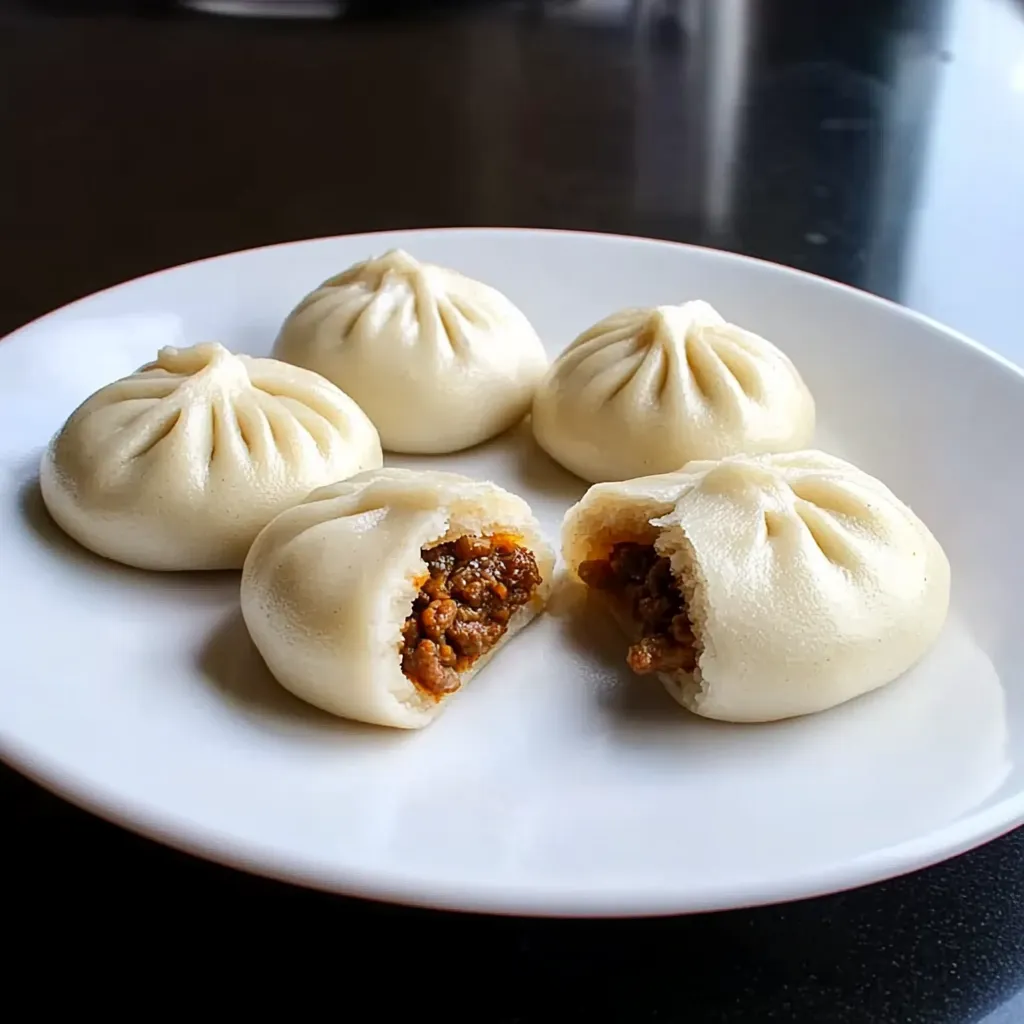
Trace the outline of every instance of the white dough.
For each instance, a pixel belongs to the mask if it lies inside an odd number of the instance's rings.
[[[461,675],[463,685],[478,672],[494,653],[541,610],[550,591],[555,556],[525,500],[489,482],[479,482],[451,473],[386,468],[365,473],[314,492],[302,504],[282,514],[261,533],[252,547],[242,572],[241,609],[251,637],[274,675],[285,688],[309,703],[342,717],[410,730],[427,725],[452,696],[438,699],[418,689],[400,668],[401,629],[427,573],[421,550],[465,536],[513,535],[534,554],[543,580],[531,603],[518,609],[500,642]]]
[[[482,442],[513,426],[525,416],[549,362],[541,342],[524,314],[499,291],[449,269],[419,261],[398,249],[356,265],[326,281],[304,298],[286,320],[273,349],[273,356],[319,372],[350,394],[365,410],[378,429],[385,450],[406,453],[451,453]]]
[[[681,305],[622,310],[586,330],[556,360],[536,393],[531,420],[538,443],[562,466],[591,483],[676,471],[691,460],[801,449],[812,440],[815,421],[814,400],[790,359],[766,340],[727,322],[705,301],[690,301]]]
[[[375,428],[354,401],[319,375],[278,361],[234,355],[218,344],[208,343],[185,349],[163,348],[154,362],[96,392],[74,412],[51,443],[41,462],[40,480],[43,499],[57,524],[81,544],[104,557],[140,568],[162,570],[239,569],[256,534],[279,513],[302,499],[315,487],[382,464],[381,446]]]
[[[673,474],[593,486],[564,519],[563,554],[573,574],[583,560],[605,557],[611,545],[620,541],[654,542],[657,553],[669,557],[682,590],[698,644],[697,671],[661,674],[662,682],[681,704],[702,716],[736,722],[770,721],[824,710],[890,682],[918,661],[936,640],[948,613],[951,569],[942,548],[924,524],[879,481],[842,460],[815,450],[796,453],[696,462]]]

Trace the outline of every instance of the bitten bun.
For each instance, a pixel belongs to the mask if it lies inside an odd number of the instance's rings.
[[[565,518],[562,550],[570,571],[577,574],[584,561],[605,558],[613,545],[624,540],[654,546],[656,553],[669,559],[691,623],[696,649],[696,669],[661,673],[662,682],[682,705],[702,716],[734,722],[770,721],[821,711],[889,683],[915,664],[935,642],[947,617],[951,570],[941,546],[922,521],[881,482],[846,462],[815,450],[795,453],[692,463],[677,473],[593,486]],[[630,630],[636,624],[619,605],[619,616]]]
[[[550,591],[555,556],[525,501],[492,483],[476,481],[451,473],[382,468],[321,489],[271,523],[255,541],[244,566],[241,590],[242,613],[253,640],[279,683],[303,700],[341,717],[411,730],[428,724],[452,698],[422,691],[402,669],[403,628],[429,575],[422,551],[464,537],[509,537],[533,554],[542,580],[528,602],[517,608],[500,640],[459,675],[463,687],[499,649],[542,610]]]

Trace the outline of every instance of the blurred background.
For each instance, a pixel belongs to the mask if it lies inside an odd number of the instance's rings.
[[[328,3],[250,0],[0,0],[6,25],[0,42],[3,133],[17,148],[1,172],[8,203],[2,254],[46,276],[46,289],[0,284],[5,327],[46,311],[54,277],[70,282],[63,300],[143,271],[220,251],[294,238],[382,228],[451,224],[537,225],[644,234],[719,246],[810,269],[906,302],[983,337],[1000,327],[984,315],[986,299],[1014,288],[1019,268],[991,259],[965,262],[963,249],[999,248],[994,234],[1024,233],[1020,143],[1024,135],[1024,15],[1016,0],[599,0]],[[203,15],[197,9],[244,11],[248,16]]]

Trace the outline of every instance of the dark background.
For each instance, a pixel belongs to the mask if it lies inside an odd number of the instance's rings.
[[[349,19],[324,23],[247,21],[183,14],[166,2],[0,2],[0,334],[90,291],[166,266],[273,241],[387,228],[474,224],[533,225],[642,234],[710,244],[814,271],[920,307],[1024,361],[1017,298],[1024,275],[1024,11],[1011,0],[636,0],[550,3],[360,4]],[[407,1000],[452,1019],[496,1022],[562,1020],[573,1014],[602,1021],[1024,1022],[1024,833],[1019,832],[942,866],[869,889],[777,908],[651,922],[552,922],[473,917],[385,907],[288,888],[192,860],[86,816],[0,767],[2,897],[6,986],[29,981],[37,1009],[54,999],[101,1010],[121,1003],[138,1015],[184,994],[198,1010],[256,1005],[295,1016],[309,999],[333,1014],[376,1015]],[[194,994],[201,978],[219,981],[202,1001]]]

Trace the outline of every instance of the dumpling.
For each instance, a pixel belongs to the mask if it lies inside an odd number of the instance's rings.
[[[581,334],[555,361],[537,392],[531,415],[537,443],[565,468],[590,483],[672,472],[696,459],[797,450],[811,442],[815,423],[815,402],[792,362],[770,342],[727,322],[705,301],[691,301],[680,305],[629,309],[613,314]]]
[[[304,498],[313,488],[383,463],[377,430],[353,400],[317,374],[274,360],[234,355],[217,343],[208,343],[185,349],[163,348],[154,362],[96,392],[73,413],[43,455],[40,478],[43,500],[56,523],[80,544],[103,556],[138,568],[161,570],[239,569],[255,536],[277,514]]]
[[[570,571],[605,602],[633,640],[626,661],[637,674],[656,673],[678,702],[701,716],[735,722],[756,722],[787,718],[827,709],[892,681],[919,660],[936,640],[949,610],[950,570],[944,551],[925,525],[878,480],[838,458],[814,450],[793,453],[692,463],[677,473],[593,486],[564,519],[563,552]]]
[[[451,453],[487,440],[519,422],[529,411],[535,390],[549,364],[543,345],[524,314],[500,292],[450,269],[418,261],[398,249],[356,265],[328,280],[303,299],[285,321],[273,350],[274,357],[320,372],[354,398],[377,426],[385,450],[402,453]]]
[[[253,641],[279,683],[298,697],[340,717],[411,730],[427,725],[499,649],[542,610],[551,587],[554,556],[525,500],[489,482],[478,482],[456,474],[388,468],[367,472],[312,493],[305,502],[276,518],[257,538],[245,562],[241,591],[242,612]]]

